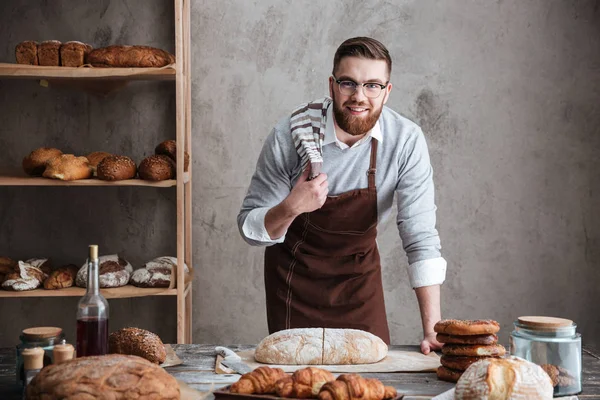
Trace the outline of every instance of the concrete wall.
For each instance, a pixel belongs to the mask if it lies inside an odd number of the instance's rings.
[[[429,143],[437,188],[438,224],[449,272],[442,293],[444,318],[496,318],[503,327],[501,338],[505,342],[518,315],[535,314],[569,317],[577,322],[586,342],[600,334],[600,320],[589,311],[600,299],[597,288],[600,278],[600,180],[598,154],[600,150],[600,2],[589,0],[408,1],[332,1],[328,2],[290,1],[197,0],[192,2],[194,170],[194,258],[197,271],[194,286],[194,342],[255,343],[267,334],[262,275],[262,249],[248,247],[239,236],[235,219],[261,147],[272,125],[299,103],[325,95],[334,51],[345,38],[360,35],[374,36],[387,45],[394,59],[390,107],[421,124]],[[83,262],[87,243],[98,242],[103,251],[120,252],[137,265],[151,256],[175,253],[174,190],[142,188],[5,188],[0,188],[0,254],[16,257],[51,256],[58,262]],[[50,145],[78,153],[101,150],[126,153],[139,162],[161,140],[174,137],[174,85],[167,83],[136,83],[103,99],[77,91],[40,87],[34,82],[0,81],[0,172],[17,169],[23,156],[37,146]],[[142,43],[173,50],[173,13],[170,0],[80,1],[21,1],[0,3],[0,61],[12,61],[14,44],[24,39],[84,40],[97,46],[113,43]],[[417,343],[421,334],[417,302],[407,282],[406,261],[393,221],[381,226],[379,239],[393,343]],[[0,306],[0,347],[15,344],[20,330],[30,325],[58,324],[73,338],[76,299],[1,299]],[[175,340],[174,299],[111,300],[111,329],[134,324],[158,332],[168,343]]]

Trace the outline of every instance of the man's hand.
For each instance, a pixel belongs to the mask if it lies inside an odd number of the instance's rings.
[[[307,168],[298,179],[287,198],[283,202],[286,208],[288,208],[295,217],[303,213],[314,211],[322,207],[326,200],[328,192],[327,174],[322,173],[312,180],[308,182],[309,168]]]
[[[426,334],[421,342],[420,347],[422,353],[426,355],[430,353],[430,351],[439,350],[441,349],[442,345],[441,343],[437,341],[436,337],[437,333],[436,332],[433,332]]]

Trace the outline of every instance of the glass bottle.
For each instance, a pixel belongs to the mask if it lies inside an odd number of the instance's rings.
[[[108,353],[108,330],[109,306],[106,300],[99,291],[99,278],[98,245],[89,245],[87,288],[86,294],[81,298],[78,304],[77,317],[77,330],[76,353],[77,357],[104,355]]]

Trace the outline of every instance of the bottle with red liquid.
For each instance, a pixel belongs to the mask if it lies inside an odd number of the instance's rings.
[[[109,306],[106,300],[99,291],[99,278],[98,245],[90,245],[89,250],[87,282],[87,289],[86,293],[80,300],[78,304],[77,317],[77,332],[76,351],[77,357],[104,355],[108,353],[108,330]]]

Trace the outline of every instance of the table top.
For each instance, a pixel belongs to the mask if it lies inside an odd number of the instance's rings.
[[[191,387],[202,392],[208,392],[228,385],[238,380],[240,375],[215,374],[214,370],[216,354],[214,348],[218,345],[200,344],[171,345],[184,364],[166,368],[168,372]],[[386,385],[394,386],[398,391],[405,394],[405,400],[430,398],[452,388],[453,384],[438,380],[435,373],[431,372],[419,373],[361,373],[362,376],[380,379]],[[600,357],[595,350],[584,347],[582,357],[582,384],[583,390],[579,397],[581,399],[600,399]],[[15,371],[15,348],[0,348],[0,398],[4,400],[21,399],[21,388],[16,384]],[[408,351],[419,351],[419,346],[400,346],[393,345],[389,348]],[[254,345],[224,345],[236,351],[251,349]]]

